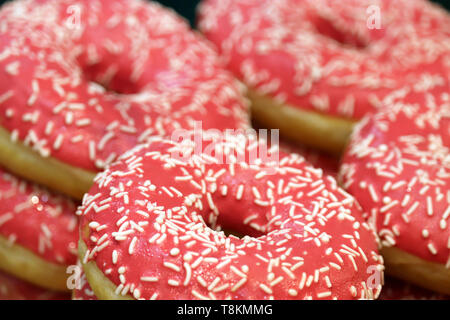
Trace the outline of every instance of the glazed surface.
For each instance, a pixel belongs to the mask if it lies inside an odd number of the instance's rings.
[[[75,214],[76,204],[67,198],[53,194],[44,189],[20,179],[0,169],[0,236],[8,240],[9,244],[17,244],[31,251],[44,260],[60,265],[72,265],[76,260],[78,233],[78,220]]]
[[[368,287],[368,267],[381,271],[382,267],[373,230],[362,220],[362,213],[353,198],[338,187],[333,177],[323,175],[322,170],[312,168],[300,155],[279,153],[279,162],[270,156],[279,152],[276,148],[270,150],[268,159],[257,158],[255,162],[250,161],[251,152],[257,148],[258,142],[251,138],[231,136],[216,141],[219,155],[228,155],[230,162],[221,162],[206,151],[212,146],[205,139],[198,155],[197,144],[190,140],[179,143],[155,137],[150,144],[129,152],[118,162],[97,177],[95,184],[80,206],[82,238],[88,249],[81,259],[83,263],[94,261],[103,274],[117,286],[116,293],[147,299],[344,299],[376,297],[381,287]],[[246,236],[240,238],[222,233],[221,228]]]
[[[352,140],[344,157],[341,172],[344,187],[355,196],[376,226],[384,246],[393,246],[425,260],[442,264],[450,268],[450,243],[449,228],[450,206],[450,88],[448,84],[435,87],[426,92],[422,92],[416,88],[406,88],[395,91],[385,100],[386,107],[377,114],[365,118],[354,133]]]
[[[200,7],[199,28],[218,48],[230,69],[247,85],[260,94],[274,99],[279,103],[338,117],[358,120],[364,115],[379,108],[381,100],[392,90],[413,82],[425,87],[434,82],[441,82],[449,76],[450,16],[446,11],[426,1],[416,0],[403,0],[397,1],[383,0],[373,1],[351,0],[340,1],[328,0],[205,0]]]
[[[0,126],[9,132],[13,141],[21,141],[45,158],[52,157],[75,167],[95,172],[124,152],[153,135],[169,135],[178,128],[193,128],[196,121],[201,121],[204,129],[212,128],[221,129],[247,126],[246,104],[241,97],[241,87],[222,67],[213,49],[180,18],[172,12],[155,3],[135,0],[82,0],[18,1],[3,5],[0,12]]]

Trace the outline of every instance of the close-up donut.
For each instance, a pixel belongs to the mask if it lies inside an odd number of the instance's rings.
[[[450,15],[445,10],[424,0],[379,0],[375,1],[361,0],[205,0],[200,4],[198,25],[203,34],[216,45],[229,69],[249,87],[249,96],[252,101],[252,116],[267,127],[280,129],[282,135],[307,145],[338,154],[343,150],[355,123],[366,114],[377,110],[384,97],[392,91],[412,83],[425,89],[431,84],[448,81],[450,73]]]
[[[394,92],[385,100],[386,107],[378,113],[364,119],[357,128],[352,137],[351,142],[344,156],[340,172],[344,188],[350,193],[354,195],[376,227],[383,246],[382,253],[385,260],[387,273],[432,290],[450,295],[450,157],[450,83],[424,93],[408,87]]]
[[[116,163],[97,176],[94,186],[85,197],[79,212],[81,220],[80,256],[88,282],[99,299],[133,298],[138,299],[339,299],[376,298],[381,289],[383,267],[372,228],[362,220],[362,213],[354,199],[338,187],[335,180],[309,165],[299,155],[279,153],[279,165],[271,157],[279,151],[274,145],[268,152],[267,157],[252,158],[260,143],[252,137],[229,136],[209,144],[207,139],[196,139],[177,142],[156,137],[146,146],[141,146],[127,153]],[[241,238],[219,232],[222,228],[245,235]],[[367,268],[375,275],[374,282],[367,284]],[[219,160],[229,159],[228,165]]]
[[[236,80],[222,68],[214,50],[177,15],[155,3],[136,0],[45,0],[16,0],[3,6],[0,11],[0,163],[14,173],[79,199],[89,190],[96,172],[119,155],[151,136],[169,134],[178,128],[194,128],[196,121],[201,121],[204,129],[226,129],[247,126],[246,107]]]
[[[337,176],[338,168],[338,161],[334,158],[308,148],[303,148],[283,140],[284,141],[279,141],[281,150],[286,153],[295,153],[300,155],[313,166],[318,169],[323,170],[323,173],[335,177]],[[97,300],[94,293],[89,284],[84,273],[80,277],[79,287],[73,290],[73,300]],[[390,296],[394,295],[392,293],[393,290],[389,290]],[[385,292],[385,297],[389,296]]]
[[[52,194],[46,190],[22,180],[0,169],[0,270],[8,273],[41,287],[62,291],[68,291],[66,281],[67,277],[66,268],[76,262],[78,234],[78,222],[75,214],[76,206],[72,201],[64,197]]]
[[[318,169],[323,170],[323,173],[335,177],[337,176],[338,166],[338,161],[334,158],[325,155],[319,152],[316,152],[308,148],[302,148],[292,144],[286,141],[279,141],[281,150],[286,153],[295,153],[300,155],[306,159],[311,165]],[[89,284],[84,273],[83,272],[79,279],[79,287],[73,290],[73,300],[98,300],[94,293]],[[392,294],[391,290],[388,292]],[[384,296],[387,296],[386,292]]]

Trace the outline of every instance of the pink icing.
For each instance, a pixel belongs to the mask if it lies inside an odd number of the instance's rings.
[[[354,195],[376,225],[383,245],[393,246],[426,260],[450,266],[450,246],[449,227],[450,205],[450,165],[449,161],[450,135],[450,88],[448,83],[423,92],[415,88],[406,88],[393,92],[385,101],[386,107],[380,112],[366,118],[358,127],[344,157],[341,172],[344,188]]]
[[[0,11],[0,126],[9,131],[14,141],[20,140],[45,157],[51,156],[73,166],[94,171],[100,169],[124,152],[153,135],[169,135],[176,129],[194,127],[194,121],[201,121],[204,129],[212,128],[221,129],[247,126],[246,106],[241,97],[240,87],[228,72],[224,71],[213,49],[178,16],[157,4],[133,0],[74,0],[24,1],[18,0],[3,6]]]
[[[156,138],[147,146],[139,147],[123,156],[121,160],[99,175],[79,210],[82,230],[90,230],[82,237],[88,249],[83,262],[94,261],[100,269],[117,287],[116,294],[129,294],[138,299],[332,299],[375,298],[381,288],[367,285],[369,267],[379,270],[381,263],[372,229],[363,220],[362,213],[353,198],[340,189],[333,178],[312,167],[300,155],[279,153],[279,161],[258,158],[263,162],[249,162],[250,153],[255,147],[255,138],[229,136],[217,141],[216,150],[226,150],[225,155],[245,155],[245,160],[239,157],[224,164],[216,163],[206,153],[208,146],[205,141],[200,153],[193,155],[195,145]],[[220,232],[221,227],[247,236],[240,238]],[[173,156],[182,151],[186,158],[179,159]],[[279,151],[275,147],[270,150],[270,156]]]
[[[296,107],[331,115],[353,119],[359,119],[367,113],[379,108],[381,100],[393,89],[399,88],[408,83],[428,83],[442,76],[448,77],[449,64],[450,16],[445,10],[421,0],[381,0],[377,1],[341,0],[204,0],[199,11],[199,28],[217,47],[223,56],[230,70],[248,86],[260,93]],[[375,12],[373,8],[379,9],[380,25],[370,16]]]
[[[76,205],[67,198],[55,195],[37,186],[15,177],[0,168],[0,236],[9,240],[11,244],[17,244],[33,252],[41,258],[49,262],[65,265],[76,263],[78,233],[78,220],[75,215]]]

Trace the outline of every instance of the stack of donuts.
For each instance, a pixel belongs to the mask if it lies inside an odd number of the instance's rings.
[[[137,300],[282,299],[447,299],[450,289],[450,14],[424,0],[342,0],[204,0],[199,7],[197,32],[174,12],[148,0],[15,0],[0,7],[0,299],[133,299]],[[251,126],[253,119],[260,128],[279,128],[283,141],[270,140]]]

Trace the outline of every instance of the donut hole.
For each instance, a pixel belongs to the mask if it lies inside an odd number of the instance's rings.
[[[219,232],[223,232],[227,237],[232,236],[241,239],[245,237],[249,237],[258,238],[266,235],[266,232],[259,231],[244,223],[240,220],[241,218],[235,214],[233,216],[234,211],[232,212],[223,211],[219,215],[214,223],[206,223],[207,227],[211,229]]]
[[[268,221],[263,217],[267,217],[265,210],[259,210],[251,207],[254,206],[253,202],[248,201],[248,198],[244,198],[240,204],[232,201],[227,197],[220,198],[220,197],[214,198],[212,199],[217,205],[219,212],[218,216],[208,211],[202,213],[203,219],[207,227],[215,231],[222,232],[227,236],[233,236],[242,239],[245,237],[259,238],[268,235],[266,234],[272,230],[266,230],[267,224]],[[257,217],[259,227],[256,227],[252,220],[250,223],[243,217],[250,217],[252,216]],[[205,208],[209,203],[204,203]]]
[[[232,236],[236,237],[240,239],[244,238],[246,235],[231,229],[224,229],[222,230],[221,230],[227,237]]]
[[[316,16],[311,17],[311,21],[315,28],[318,33],[323,36],[327,38],[331,39],[344,46],[348,47],[352,47],[356,49],[363,49],[369,46],[368,42],[361,38],[357,33],[350,30],[341,30],[337,28],[333,22],[326,18],[318,15],[314,15]]]
[[[132,68],[124,66],[119,66],[112,64],[108,66],[101,64],[95,64],[97,65],[86,66],[82,66],[82,70],[85,80],[96,84],[104,88],[104,91],[115,94],[123,94],[125,95],[136,94],[142,91],[142,89],[138,82],[132,80],[130,76]]]
[[[121,51],[116,53],[112,49],[108,50],[98,44],[98,39],[92,37],[93,35],[89,33],[83,39],[83,43],[87,43],[88,49],[77,55],[75,63],[80,69],[83,79],[87,82],[95,83],[104,88],[106,92],[114,94],[122,94],[127,95],[141,93],[146,85],[153,80],[148,75],[143,79],[142,74],[136,71],[135,61]],[[103,37],[100,33],[99,38]]]

